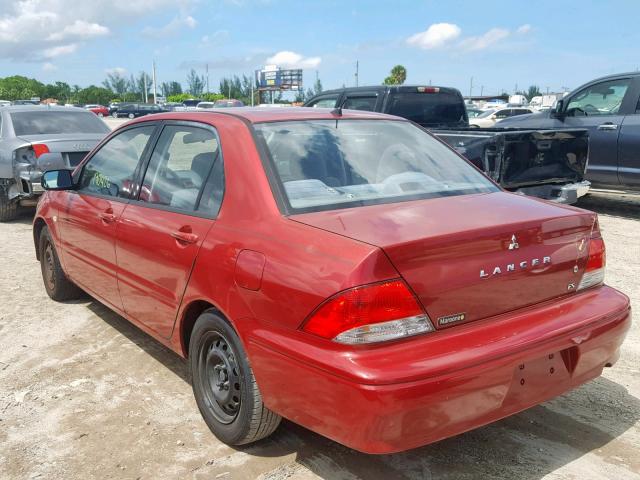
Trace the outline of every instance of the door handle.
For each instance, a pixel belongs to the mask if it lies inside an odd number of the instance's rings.
[[[113,213],[113,210],[110,208],[105,211],[106,212],[101,212],[98,216],[103,222],[108,224],[116,221],[116,217]]]
[[[616,130],[618,129],[618,125],[617,124],[609,123],[605,123],[600,125],[596,128],[599,130],[608,131]]]
[[[196,234],[179,230],[171,233],[171,236],[179,242],[186,244],[192,244],[198,242],[198,237]]]

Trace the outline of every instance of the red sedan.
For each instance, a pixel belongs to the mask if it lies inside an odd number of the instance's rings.
[[[631,319],[628,297],[604,284],[605,250],[595,213],[505,192],[447,146],[405,119],[367,112],[314,109],[246,109],[158,114],[131,122],[113,132],[73,171],[45,172],[42,185],[48,190],[38,205],[33,234],[47,292],[56,301],[72,299],[81,288],[188,360],[197,404],[207,424],[220,440],[235,445],[256,441],[274,432],[282,416],[357,450],[378,454],[413,448],[481,426],[548,400],[597,377],[616,360]]]
[[[85,109],[90,111],[100,117],[104,117],[109,116],[109,110],[106,106],[99,105],[95,104],[97,105],[87,105],[86,104]]]

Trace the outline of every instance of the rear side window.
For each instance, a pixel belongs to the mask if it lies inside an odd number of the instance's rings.
[[[103,121],[91,112],[81,111],[66,112],[49,110],[44,108],[40,111],[36,111],[14,112],[10,114],[14,130],[16,136],[31,135],[62,134],[75,134],[79,133],[102,134],[106,135],[110,130]]]
[[[212,130],[187,126],[167,126],[163,130],[153,153],[143,181],[139,199],[144,202],[189,212],[199,212],[216,215],[222,197],[223,181],[222,165],[218,140],[216,135]],[[211,178],[213,169],[216,179]],[[220,164],[218,168],[214,169],[216,164]]]
[[[338,97],[338,95],[330,95],[332,96],[327,96],[319,98],[311,102],[306,106],[317,108],[335,108]]]
[[[128,198],[132,190],[135,171],[156,126],[143,126],[129,129],[113,137],[96,152],[84,167],[81,174],[78,188],[80,192],[89,193],[113,197]]]
[[[375,111],[376,104],[377,100],[377,96],[357,96],[353,97],[347,97],[342,106],[345,109],[359,110],[366,111]]]
[[[313,120],[255,124],[258,137],[265,144],[275,168],[276,175],[288,202],[287,208],[295,213],[446,196],[496,191],[496,186],[449,148],[418,127],[406,121],[377,120]]]
[[[458,95],[447,92],[432,93],[408,92],[390,94],[388,102],[387,113],[405,118],[426,127],[430,127],[465,124],[466,120],[465,116],[466,110],[463,100]]]

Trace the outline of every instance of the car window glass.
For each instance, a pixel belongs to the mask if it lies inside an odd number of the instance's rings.
[[[588,116],[617,114],[630,83],[630,79],[619,79],[604,82],[589,86],[576,94],[570,99],[566,109],[567,114],[574,116]]]
[[[338,97],[337,95],[334,96],[329,96],[320,98],[312,102],[308,105],[309,107],[320,108],[335,108]]]
[[[219,153],[219,144],[216,136],[212,131],[201,128],[185,126],[167,126],[163,130],[154,151],[142,184],[140,195],[140,201],[191,212],[198,210],[198,202],[201,193]]]
[[[79,191],[83,192],[122,198],[128,198],[133,185],[135,171],[147,144],[156,126],[149,125],[130,129],[115,136],[102,146],[92,157],[84,167],[79,182]]]
[[[509,109],[504,109],[497,112],[496,113],[496,118],[500,119],[509,117],[510,115],[511,117],[511,110]]]
[[[65,111],[50,109],[52,110],[43,109],[37,110],[12,112],[10,116],[16,136],[29,135],[72,134],[84,133],[101,134],[106,134],[111,132],[105,123],[94,114],[83,110]]]
[[[375,109],[377,98],[376,96],[359,96],[355,97],[347,97],[342,106],[345,109],[359,110],[368,111],[374,111]]]

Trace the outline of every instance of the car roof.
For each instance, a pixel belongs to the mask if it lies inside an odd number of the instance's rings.
[[[32,111],[36,112],[49,111],[66,112],[73,111],[86,113],[86,110],[84,108],[74,107],[56,106],[48,105],[13,105],[9,106],[3,107],[3,111],[10,112],[21,112]]]
[[[229,115],[251,123],[284,121],[329,119],[333,120],[346,119],[389,119],[407,121],[406,119],[386,114],[364,111],[343,109],[342,115],[337,114],[336,109],[301,107],[265,108],[253,107],[229,107],[231,108],[212,109],[204,111],[172,112],[148,116],[137,120],[135,123],[156,120],[179,120],[206,121],[207,116],[216,117],[220,115]]]

